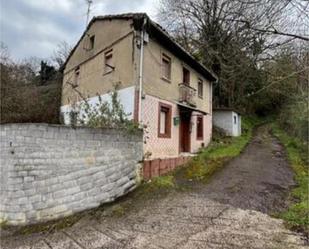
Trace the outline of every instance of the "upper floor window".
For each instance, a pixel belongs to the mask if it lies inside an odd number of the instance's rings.
[[[164,79],[171,80],[171,58],[164,54],[162,54],[162,76]]]
[[[202,115],[198,115],[197,118],[197,140],[203,140],[203,117]]]
[[[198,97],[203,98],[203,82],[200,78],[198,81]]]
[[[95,39],[95,35],[92,35],[89,39],[90,43],[89,44],[89,48],[91,51],[94,47]]]
[[[158,137],[166,138],[170,138],[171,136],[171,124],[172,108],[170,105],[159,103],[159,108],[158,127]]]
[[[187,85],[190,85],[190,72],[187,68],[183,67],[183,83]]]
[[[114,70],[113,61],[113,51],[112,49],[108,51],[105,54],[105,59],[104,57],[105,62],[104,73],[106,74],[112,72]]]
[[[78,86],[80,82],[79,83],[80,79],[80,69],[81,68],[77,67],[74,72],[74,80],[73,87],[77,87]]]

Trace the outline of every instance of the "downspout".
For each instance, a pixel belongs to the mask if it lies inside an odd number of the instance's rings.
[[[147,19],[145,18],[144,17],[143,22],[141,29],[140,52],[139,71],[139,78],[138,76],[139,84],[139,97],[138,116],[138,123],[141,124],[142,122],[142,104],[143,86],[143,69],[144,51],[144,28],[146,24]]]

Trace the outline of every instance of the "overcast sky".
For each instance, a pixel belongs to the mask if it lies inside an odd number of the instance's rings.
[[[1,23],[0,34],[0,40],[8,46],[11,57],[15,59],[21,59],[32,56],[43,58],[48,58],[56,47],[61,41],[66,41],[70,44],[74,45],[82,34],[85,28],[87,7],[86,0],[0,0],[1,8],[0,19]],[[145,12],[155,19],[159,0],[93,0],[91,11],[91,16],[129,12]]]

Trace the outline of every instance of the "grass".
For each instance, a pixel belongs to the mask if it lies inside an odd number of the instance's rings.
[[[164,176],[157,177],[153,179],[152,180],[152,184],[151,182],[149,186],[152,186],[150,187],[160,189],[163,188],[173,188],[177,185],[175,185],[174,176],[172,175],[166,175]]]
[[[306,162],[308,161],[307,153],[303,153],[304,149],[304,144],[300,141],[290,136],[285,132],[281,129],[280,129],[278,125],[274,123],[272,126],[273,133],[281,142],[284,146],[288,155],[288,159],[295,173],[295,180],[298,186],[291,191],[291,196],[294,200],[286,211],[278,215],[287,222],[286,223],[289,228],[304,232],[309,235],[309,195],[308,191],[309,185],[308,166]]]
[[[253,129],[256,125],[260,124],[260,120],[255,118],[243,118],[242,129],[242,135],[238,137],[225,137],[219,132],[214,132],[213,136],[213,140],[207,148],[203,150],[194,158],[188,163],[188,166],[185,170],[185,176],[187,179],[207,181],[211,175],[212,175],[223,166],[225,162],[239,155],[245,147],[250,140],[252,136]]]

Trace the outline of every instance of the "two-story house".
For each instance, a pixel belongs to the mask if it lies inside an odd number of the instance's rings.
[[[64,67],[64,74],[61,111],[64,116],[64,123],[69,124],[68,114],[74,103],[81,100],[79,92],[88,97],[89,103],[96,103],[98,99],[97,94],[104,100],[108,100],[108,92],[112,90],[115,84],[120,84],[119,97],[126,113],[130,113],[130,118],[146,126],[144,151],[146,162],[146,178],[161,173],[157,171],[165,172],[183,162],[184,156],[197,152],[200,147],[207,146],[211,138],[212,128],[212,83],[216,80],[216,76],[196,60],[169,36],[167,32],[154,22],[144,13],[131,13],[127,14],[99,16],[92,19],[84,33],[71,53]]]

